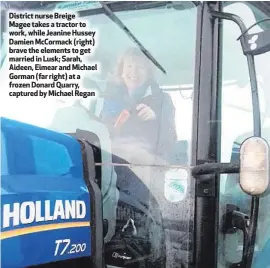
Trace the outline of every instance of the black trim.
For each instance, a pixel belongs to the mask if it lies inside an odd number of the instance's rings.
[[[81,148],[83,161],[84,174],[85,182],[89,191],[91,200],[91,239],[92,257],[93,263],[95,268],[104,268],[104,253],[103,232],[103,228],[102,197],[101,190],[95,182],[95,171],[94,156],[93,151],[91,146],[88,142],[83,139],[78,139],[79,143],[81,144]]]
[[[218,158],[219,124],[217,111],[218,99],[218,74],[219,68],[218,47],[220,43],[219,36],[219,25],[217,20],[213,21],[209,12],[210,8],[217,11],[220,10],[220,3],[204,2],[201,12],[198,18],[197,49],[197,55],[196,70],[195,74],[194,111],[193,116],[198,119],[193,126],[193,152],[192,165],[197,165],[207,163],[214,163],[218,162]],[[195,195],[195,247],[194,258],[196,261],[195,268],[216,267],[217,261],[218,216],[218,196],[219,186],[216,175],[202,175],[202,180],[196,180]]]
[[[225,13],[211,10],[211,15],[215,18],[219,18],[223,19],[230,20],[237,24],[240,29],[242,34],[239,38],[242,46],[243,52],[246,55],[249,72],[250,79],[252,100],[253,114],[253,132],[254,136],[261,137],[261,117],[260,108],[257,79],[255,66],[254,55],[245,53],[245,49],[247,42],[247,35],[243,34],[248,31],[244,23],[240,17],[234,14],[229,13]],[[249,268],[252,266],[252,262],[254,253],[256,239],[256,235],[258,220],[260,199],[256,196],[252,196],[251,201],[250,224],[248,233],[249,237],[247,244],[244,248],[243,253],[244,259],[243,257],[242,263],[243,267]]]
[[[195,68],[194,77],[194,81],[193,104],[193,119],[194,117],[192,128],[192,137],[191,160],[191,166],[196,166],[197,162],[198,139],[199,110],[200,84],[201,68],[201,42],[200,42],[202,35],[202,25],[203,11],[203,7],[199,5],[198,10],[197,17],[196,50]],[[196,229],[196,208],[191,216],[193,216],[194,221],[193,224],[194,233],[193,242],[194,240],[193,246],[192,259],[190,263],[195,264],[196,260],[197,244],[195,243],[196,239],[197,241],[195,227]],[[195,189],[195,181],[191,179],[190,186],[191,189]],[[194,203],[194,208],[196,205],[196,197]]]
[[[92,148],[94,156],[94,162],[99,164],[102,163],[102,156],[100,140],[97,135],[91,132],[78,129],[77,128],[76,133],[64,133],[71,136],[77,139],[86,139],[89,144]],[[95,181],[98,185],[101,190],[102,188],[102,169],[101,165],[95,165]]]
[[[204,164],[198,165],[193,168],[192,169],[192,176],[195,177],[201,178],[201,175],[212,174],[230,174],[239,173],[240,169],[240,167],[239,163],[211,163],[209,164],[208,163]]]

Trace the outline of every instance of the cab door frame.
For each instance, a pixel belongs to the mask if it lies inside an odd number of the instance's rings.
[[[196,57],[196,63],[194,87],[193,125],[192,142],[192,156],[191,165],[194,166],[206,163],[215,163],[219,162],[218,152],[220,121],[218,121],[219,116],[217,110],[219,98],[218,93],[221,56],[218,52],[221,44],[220,36],[221,26],[219,20],[211,18],[210,10],[220,11],[221,7],[220,2],[203,2],[202,6],[198,6]],[[218,176],[213,174],[200,176],[201,180],[195,180],[194,184],[195,190],[194,233],[194,249],[193,253],[194,263],[196,268],[217,267],[218,220],[219,218],[218,210],[219,198],[219,183]]]
[[[208,163],[212,163],[216,166],[220,165],[221,123],[220,107],[221,103],[220,88],[222,79],[221,79],[222,48],[221,35],[222,25],[219,18],[234,21],[240,28],[242,34],[240,40],[243,52],[247,59],[252,92],[253,120],[253,135],[257,137],[261,137],[261,125],[260,110],[254,56],[265,52],[259,49],[265,48],[267,44],[261,42],[257,49],[249,48],[248,42],[251,35],[245,36],[251,27],[247,29],[241,18],[235,15],[227,13],[221,13],[223,2],[204,2],[201,11],[198,16],[197,49],[196,74],[194,93],[194,118],[192,148],[192,166]],[[219,194],[220,186],[219,179],[220,175],[214,175],[209,171],[207,175],[200,175],[199,180],[195,180],[195,211],[194,256],[196,268],[209,267],[217,267],[217,256],[219,229]],[[259,200],[258,196],[252,196],[251,212],[249,217],[250,223],[245,231],[249,238],[244,241],[244,249],[241,267],[251,267],[255,244],[257,224],[259,208]],[[232,171],[226,170],[219,173],[238,173],[240,169]],[[262,9],[259,3],[256,8]]]

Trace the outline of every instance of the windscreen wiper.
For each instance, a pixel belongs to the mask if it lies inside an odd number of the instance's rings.
[[[166,74],[166,71],[158,62],[150,53],[139,41],[132,33],[123,23],[114,13],[107,5],[106,3],[102,2],[100,2],[101,5],[104,10],[106,15],[129,36],[132,40],[134,42],[138,45],[143,54],[150,60],[151,60],[154,65],[159,68],[162,72]]]

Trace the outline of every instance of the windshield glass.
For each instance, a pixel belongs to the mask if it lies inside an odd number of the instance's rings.
[[[192,99],[195,64],[196,30],[197,20],[197,7],[191,2],[116,2],[75,2],[59,3],[49,6],[50,10],[79,11],[79,15],[86,21],[91,29],[95,29],[98,37],[94,53],[86,58],[86,62],[97,62],[100,67],[98,72],[85,72],[82,85],[84,90],[96,90],[98,97],[74,99],[65,97],[35,98],[28,97],[20,98],[11,98],[4,94],[3,98],[7,105],[1,108],[1,115],[10,118],[66,133],[74,133],[79,129],[86,130],[96,135],[101,153],[100,163],[96,163],[97,167],[101,166],[101,173],[103,201],[103,216],[106,223],[105,240],[106,264],[119,267],[183,267],[188,267],[192,260],[193,205],[194,187],[189,177],[193,103]],[[3,33],[3,46],[1,47],[2,73],[4,88],[1,94],[8,91],[9,62],[5,56],[8,42],[8,33]],[[35,2],[38,11],[44,10],[45,6],[41,7]]]

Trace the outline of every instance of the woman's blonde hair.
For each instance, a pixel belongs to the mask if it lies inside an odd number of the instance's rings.
[[[127,58],[131,57],[135,57],[143,59],[145,62],[148,73],[149,79],[150,82],[154,81],[154,69],[152,64],[146,56],[142,53],[140,49],[134,47],[130,47],[121,55],[117,63],[116,67],[113,71],[113,72],[109,77],[109,81],[114,83],[115,84],[121,84],[122,82],[122,75],[124,63]]]

